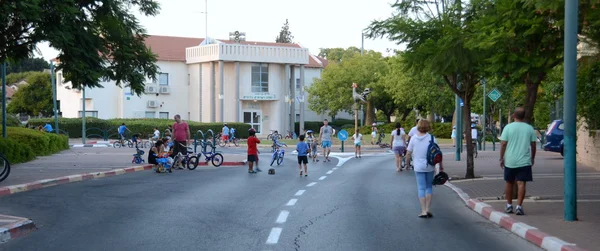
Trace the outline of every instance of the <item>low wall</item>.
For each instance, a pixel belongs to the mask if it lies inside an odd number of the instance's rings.
[[[582,164],[589,166],[596,169],[596,170],[600,170],[600,130],[594,130],[591,137],[589,133],[582,125],[577,132],[577,161]]]

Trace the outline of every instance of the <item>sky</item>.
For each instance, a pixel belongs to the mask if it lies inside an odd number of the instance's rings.
[[[300,1],[282,0],[158,0],[161,6],[161,11],[157,16],[147,17],[140,15],[137,10],[132,10],[150,35],[178,36],[204,38],[206,33],[205,10],[205,1],[208,1],[208,36],[217,39],[229,39],[229,32],[238,31],[246,33],[246,41],[274,42],[286,19],[288,19],[294,42],[298,43],[315,55],[319,53],[319,48],[334,48],[339,47],[346,48],[352,46],[360,48],[361,44],[361,32],[374,20],[386,19],[394,12],[390,5],[396,0],[307,0]],[[397,45],[384,38],[375,40],[365,39],[364,46],[366,50],[373,50],[381,52],[388,56],[386,49],[402,49]],[[35,54],[49,60],[57,56],[59,52],[49,47],[46,42],[38,46],[41,54]]]

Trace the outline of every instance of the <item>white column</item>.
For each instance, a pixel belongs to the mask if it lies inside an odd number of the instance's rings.
[[[238,61],[239,62],[235,62],[236,80],[236,106],[236,111],[235,113],[237,118],[237,122],[241,122],[243,121],[242,118],[243,115],[241,111],[241,106],[242,104],[240,98],[241,89],[240,82],[240,62]]]
[[[305,98],[304,95],[305,76],[305,67],[304,65],[300,65],[300,72],[299,76],[300,80],[300,87],[299,94],[302,100]],[[300,108],[300,115],[299,130],[299,134],[297,135],[303,134],[304,130],[304,121],[305,101],[307,100],[304,100],[299,103]]]
[[[215,89],[216,82],[215,77],[215,64],[214,62],[210,62],[211,67],[210,74],[210,87],[211,91],[210,96],[211,105],[210,112],[211,110],[210,118],[210,122],[215,122],[216,120],[215,115],[216,117],[216,105],[215,98],[216,100]]]
[[[225,122],[224,113],[224,61],[220,60],[222,61],[219,61],[219,83],[220,87],[219,94],[220,92],[218,99],[219,97],[220,103],[220,122]]]
[[[287,114],[291,114],[289,102],[288,101],[287,103],[285,99],[283,99],[285,110],[283,111],[286,111],[282,114],[283,120],[282,118],[281,128],[277,130],[282,130],[281,133],[285,133],[285,128],[289,128],[291,119],[291,115],[287,116],[285,115]],[[282,82],[286,84],[283,85],[283,91],[284,95],[291,99],[291,96],[289,83],[290,79],[291,69],[289,64],[285,64],[285,80]]]
[[[295,106],[296,102],[295,97],[296,88],[295,65],[292,65],[290,69],[290,74],[291,78],[287,79],[290,81],[290,97],[291,101],[290,116],[290,128],[287,130],[294,131],[296,118],[296,110]],[[287,133],[287,131],[285,132],[281,132],[283,133]]]

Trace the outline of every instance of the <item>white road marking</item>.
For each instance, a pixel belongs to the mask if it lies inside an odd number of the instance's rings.
[[[333,173],[333,170],[331,170],[326,173],[326,174],[330,174]]]
[[[300,190],[294,195],[296,196],[300,196],[307,190]]]
[[[282,231],[282,228],[274,227],[271,231],[266,242],[266,244],[277,244],[277,243]]]
[[[337,165],[335,166],[339,167],[343,165],[344,163],[353,158],[354,157],[343,158],[337,157],[339,160]]]
[[[298,200],[299,199],[290,199],[286,205],[287,206],[294,206]]]
[[[327,178],[327,176],[322,176],[319,178],[319,180],[323,180]]]
[[[276,223],[285,223],[289,215],[289,211],[281,211],[276,221]]]
[[[337,170],[339,168],[335,167],[333,168],[331,169],[333,170]]]
[[[312,182],[308,184],[307,187],[309,187],[313,186],[317,184],[317,182]]]

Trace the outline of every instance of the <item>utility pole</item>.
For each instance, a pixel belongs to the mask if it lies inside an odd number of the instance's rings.
[[[5,60],[2,64],[2,73],[1,71],[2,77],[2,134],[3,138],[7,138],[7,128],[6,107],[7,109],[6,93],[7,79],[6,81],[7,64]]]
[[[53,96],[53,111],[55,123],[55,130],[56,134],[59,134],[58,112],[57,109],[57,88],[55,74],[55,67],[53,62],[52,60],[50,61],[51,75],[52,90]]]
[[[577,36],[578,24],[578,7],[579,1],[565,1],[565,26],[564,49],[564,109],[563,107],[564,127],[564,221],[577,221],[577,187],[576,170],[577,166],[576,157],[576,136],[577,88],[577,48],[578,40]]]
[[[82,144],[86,144],[86,104],[85,87],[81,87],[82,91]]]
[[[485,137],[486,131],[486,103],[487,95],[486,97],[487,92],[486,91],[486,86],[487,82],[484,77],[482,80],[483,84],[483,120],[482,118],[483,126],[482,137],[483,141],[482,142],[483,146],[483,151],[487,150],[486,149],[486,135]]]

